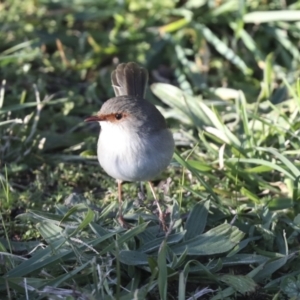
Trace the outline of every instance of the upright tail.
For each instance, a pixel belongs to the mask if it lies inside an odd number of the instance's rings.
[[[137,64],[133,62],[123,63],[118,65],[116,69],[112,72],[111,77],[112,84],[116,96],[120,96],[124,95],[133,96],[141,98],[145,98],[146,87],[148,79],[148,73],[146,69],[141,67]]]

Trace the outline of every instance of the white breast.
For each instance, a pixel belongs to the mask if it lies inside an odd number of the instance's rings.
[[[172,157],[174,149],[174,143],[171,131],[164,129],[157,133],[149,135],[147,135],[140,133],[129,133],[125,128],[118,124],[107,122],[101,122],[101,130],[98,142],[98,149],[97,153],[100,164],[107,173],[114,178],[125,181],[142,181],[151,180],[167,167]]]

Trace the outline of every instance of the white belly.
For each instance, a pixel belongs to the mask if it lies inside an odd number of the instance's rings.
[[[174,149],[174,143],[172,135],[169,130],[165,129],[157,134],[152,134],[147,136],[136,133],[132,136],[120,126],[116,126],[108,122],[100,124],[102,128],[99,136],[97,153],[100,164],[103,168],[111,177],[124,181],[144,181],[151,180],[165,169],[170,164]]]

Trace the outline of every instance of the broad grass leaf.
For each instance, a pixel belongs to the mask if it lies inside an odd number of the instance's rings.
[[[158,97],[166,104],[172,108],[178,109],[178,110],[183,112],[185,115],[189,116],[189,111],[185,104],[183,97],[184,95],[183,91],[179,89],[179,88],[169,84],[161,83],[151,84],[151,89],[154,94]]]
[[[139,251],[123,250],[124,251],[120,251],[119,256],[120,261],[125,264],[128,265],[136,266],[139,265],[147,265],[148,263],[148,256],[144,253]]]
[[[236,290],[232,287],[231,286],[229,287],[224,289],[219,292],[218,294],[211,298],[211,300],[220,300],[230,296],[236,293]],[[249,278],[253,278],[254,275],[259,273],[263,268],[264,267],[264,263],[262,263],[256,268],[247,274],[247,275]],[[238,253],[237,255],[239,255]],[[254,281],[255,283],[255,280]]]
[[[24,41],[26,42],[21,42],[1,52],[0,58],[2,55],[3,54],[7,55],[21,50],[25,50],[30,47],[37,42],[38,42],[38,39],[31,39],[33,40]]]
[[[286,255],[288,256],[274,260],[271,261],[266,263],[263,268],[260,272],[259,271],[255,277],[254,275],[254,279],[256,282],[260,282],[268,278],[276,271],[285,265],[290,258],[294,256],[295,255],[289,255],[291,256]]]
[[[166,104],[170,107],[179,111],[179,113],[184,113],[189,119],[188,124],[198,127],[203,127],[203,125],[212,125],[209,118],[202,109],[200,105],[203,100],[199,97],[194,97],[187,94],[179,88],[169,84],[161,83],[151,84],[151,89],[154,94],[158,97]],[[176,117],[176,115],[173,116]]]
[[[289,297],[292,298],[292,297],[296,297],[296,299],[299,299],[300,297],[300,276],[296,277],[298,278],[292,277],[291,276],[284,279],[281,284],[281,288],[284,293]]]
[[[300,107],[300,99],[299,95],[296,91],[291,85],[285,77],[282,78],[284,84],[288,90],[291,95],[293,99],[291,99],[292,101],[292,103],[297,103],[298,107],[298,111]],[[294,110],[294,117],[290,118],[292,120],[298,115],[296,110]]]
[[[281,10],[275,11],[258,11],[249,13],[244,15],[243,19],[245,23],[254,23],[256,24],[283,21],[300,21],[300,15],[298,10]]]
[[[225,15],[231,12],[235,12],[239,10],[239,6],[237,1],[233,0],[229,0],[223,2],[218,5],[214,6],[211,13],[213,14],[211,15],[215,17],[221,15]]]
[[[216,96],[223,100],[225,100],[236,99],[239,95],[239,91],[235,89],[223,87],[219,87],[215,88],[211,88],[208,90]]]
[[[2,252],[6,251],[3,249],[7,249],[11,248],[11,249],[14,253],[29,252],[36,247],[41,244],[41,242],[37,240],[38,241],[22,241],[24,242],[18,241],[9,241],[9,244],[7,240],[8,239],[0,238],[0,251]],[[20,260],[23,260],[23,258],[20,258]]]
[[[205,188],[208,193],[218,202],[220,202],[219,198],[218,197],[211,187],[211,186],[206,183],[206,182],[198,172],[198,171],[191,167],[189,163],[182,158],[180,154],[176,151],[175,150],[174,157],[178,163],[185,167],[192,172],[192,173],[197,179]]]
[[[176,266],[178,261],[177,256],[168,245],[167,243],[166,250],[166,259],[168,263],[168,267],[173,273],[174,271],[176,272],[174,268],[174,266]],[[187,254],[184,254],[184,253],[179,256],[180,258],[185,255]]]
[[[67,219],[74,214],[78,212],[82,212],[83,214],[83,219],[72,234],[73,235],[75,234],[86,227],[87,226],[93,221],[95,214],[91,209],[84,204],[76,204],[68,211],[62,219],[61,222],[62,223]]]
[[[180,214],[180,209],[177,201],[174,198],[173,203],[170,208],[170,222],[174,225],[172,225],[174,229],[178,227],[182,222],[182,220]]]
[[[238,252],[239,252],[246,247],[249,243],[250,242],[257,241],[255,240],[259,240],[263,237],[259,236],[252,236],[254,237],[247,238],[241,241],[238,245],[233,248],[231,252],[227,254],[227,257],[231,257],[233,256],[235,257]]]
[[[48,221],[45,221],[38,223],[36,226],[39,231],[43,237],[47,242],[47,243],[51,245],[61,239],[63,243],[63,240],[65,240],[62,235],[63,229],[59,226],[55,225],[54,222]]]
[[[209,265],[205,265],[201,263],[197,260],[189,260],[186,264],[184,270],[184,271],[188,270],[191,274],[193,273],[198,274],[205,275],[205,277],[215,281],[216,279],[217,281],[217,275],[212,273],[212,269],[213,270]],[[220,261],[221,260],[218,260],[216,265],[221,266],[219,265]],[[186,275],[187,276],[188,276],[187,272]]]
[[[137,236],[140,241],[144,244],[149,243],[147,242],[151,242],[157,238],[154,233],[153,233],[147,228],[146,230],[142,232]]]
[[[47,152],[55,152],[54,150],[56,149],[72,147],[74,145],[81,142],[85,137],[85,133],[69,132],[62,133],[64,134],[48,131],[50,132],[44,132],[43,134],[43,138],[46,138],[45,143],[43,147],[43,150]],[[77,156],[69,157],[58,154],[58,155],[55,154],[53,155],[58,161],[59,159],[64,160],[66,159],[71,160],[83,160],[84,158],[78,155]]]
[[[230,25],[233,30],[236,31],[239,37],[249,51],[254,57],[257,63],[263,62],[265,59],[265,57],[260,50],[257,44],[257,41],[253,39],[253,38],[250,33],[247,32],[244,28],[240,28],[239,24],[234,21],[229,23],[231,24]]]
[[[59,225],[62,216],[60,214],[56,214],[42,211],[34,210],[29,210],[25,213],[17,216],[17,218],[24,219],[30,219],[31,221],[38,222],[48,221],[56,224]]]
[[[181,232],[169,235],[167,238],[163,236],[161,237],[159,237],[151,241],[146,243],[143,245],[138,249],[139,251],[148,253],[155,250],[159,248],[163,240],[166,239],[167,244],[169,245],[174,244],[179,242],[184,238],[185,232],[184,230],[183,232]]]
[[[196,32],[201,32],[205,38],[210,44],[214,46],[215,50],[217,51],[233,64],[239,69],[246,75],[252,73],[251,69],[247,67],[246,63],[230,48],[206,26],[202,24],[198,23],[192,23],[192,27],[194,28]]]
[[[166,254],[166,250],[167,244],[166,246],[166,241],[164,240],[161,245],[158,255],[158,285],[160,297],[160,299],[165,300],[167,300],[167,295],[168,277],[167,269]]]
[[[180,257],[175,260],[177,261],[170,266],[174,269],[176,269],[182,266],[184,263],[186,259],[187,254],[187,250],[185,251],[179,256]]]
[[[257,147],[257,150],[271,153],[278,159],[282,162],[284,166],[285,166],[293,173],[294,177],[295,178],[300,176],[300,172],[299,168],[298,168],[287,158],[283,155],[279,153],[276,149],[272,148],[261,147]]]
[[[53,268],[53,265],[60,263],[65,260],[69,259],[74,258],[74,249],[64,248],[63,245],[67,240],[60,234],[56,236],[56,239],[54,239],[53,234],[55,231],[58,232],[58,230],[47,230],[47,226],[45,223],[42,228],[44,234],[47,236],[53,237],[51,241],[51,248],[50,246],[44,249],[39,250],[33,254],[33,256],[16,267],[10,271],[5,275],[8,277],[23,277],[27,275],[48,267]],[[110,232],[110,233],[101,237],[91,241],[89,244],[92,247],[94,247],[110,238],[116,234],[115,232]],[[87,247],[86,244],[81,244],[78,246],[78,250],[85,251]],[[54,229],[52,225],[50,229]]]
[[[300,98],[300,78],[298,78],[296,84],[296,91],[295,92],[298,98]]]
[[[188,9],[196,9],[200,8],[200,7],[205,5],[207,1],[205,0],[187,0],[185,4],[183,5]]]
[[[235,266],[240,265],[259,264],[261,264],[269,260],[269,258],[265,256],[261,255],[254,254],[250,253],[249,254],[245,253],[239,253],[232,256],[229,256],[222,258],[222,265],[225,267]],[[212,261],[209,267],[211,268],[215,268],[214,267],[217,262],[216,261]]]
[[[241,190],[241,194],[247,197],[255,203],[259,204],[261,201],[261,200],[257,195],[253,193],[249,190],[244,187],[242,187]]]
[[[7,291],[7,287],[8,287],[14,291],[14,293],[18,292],[21,294],[25,293],[24,292],[24,278],[20,277],[12,277],[6,278],[3,276],[4,277],[0,277],[0,291]],[[39,289],[44,286],[49,284],[48,283],[52,281],[48,279],[42,279],[34,277],[27,277],[26,279],[27,287],[31,287],[27,290],[28,294],[28,298],[26,299],[35,299],[36,294],[34,291],[35,289]]]
[[[289,259],[291,259],[295,254],[288,255],[288,246],[285,234],[284,232],[283,239],[284,237],[285,249],[285,256],[281,258],[275,260],[271,260],[265,264],[262,270],[256,274],[253,278],[256,282],[260,282],[268,278],[276,271],[285,265]],[[253,269],[252,273],[254,271]]]
[[[6,106],[1,109],[0,110],[0,115],[5,113],[14,111],[21,110],[31,107],[33,107],[37,106],[37,102],[27,102],[29,103],[18,104],[16,105]],[[53,105],[66,102],[70,100],[67,98],[62,98],[60,99],[52,100],[46,103],[48,104],[45,105]]]
[[[82,221],[73,233],[72,233],[73,235],[82,230],[86,227],[93,221],[95,214],[89,207]]]
[[[148,225],[148,223],[143,223],[127,231],[122,235],[119,237],[117,241],[119,246],[123,245],[125,243],[129,240],[136,236],[140,233],[143,232]],[[115,249],[115,243],[111,243],[111,244],[104,248],[100,253],[100,255],[102,255],[106,253]]]
[[[225,143],[229,145],[231,145],[231,141],[230,140],[223,131],[214,127],[206,126],[205,125],[205,130],[208,134],[216,137],[216,142]]]
[[[159,32],[162,34],[171,32],[180,30],[181,29],[187,25],[189,24],[190,20],[189,20],[186,18],[182,18],[180,19],[163,26],[159,27]]]
[[[45,286],[58,287],[62,285],[66,282],[73,278],[74,276],[78,275],[81,271],[86,269],[87,268],[88,268],[91,263],[91,261],[89,261],[69,271],[64,274],[50,280],[46,283],[44,283],[41,287]]]
[[[286,197],[279,197],[277,198],[273,198],[268,202],[267,207],[271,210],[281,210],[290,209],[294,207],[295,203],[292,198]]]
[[[209,210],[210,202],[211,201],[207,200],[203,202],[198,202],[193,208],[191,212],[189,214],[187,221],[185,225],[186,233],[184,238],[186,242],[187,241],[201,234],[204,230],[206,225],[207,217]]]
[[[34,254],[31,258],[17,266],[6,274],[6,277],[22,277],[36,272],[44,268],[50,267],[51,265],[56,264],[60,262],[69,256],[73,256],[73,251],[71,248],[70,250],[62,249],[61,246],[65,239],[59,239],[53,243],[52,243],[51,247],[47,247],[46,249],[40,250]]]
[[[300,273],[300,270],[295,270],[297,271],[287,273],[282,276],[278,277],[275,279],[268,282],[268,283],[263,287],[267,289],[271,288],[278,287],[278,285],[282,283],[286,278],[290,277],[297,276],[299,277]]]
[[[213,168],[211,165],[210,165],[204,162],[202,162],[194,160],[189,160],[187,161],[190,166],[197,170],[201,172],[208,172],[214,169]]]
[[[289,178],[293,180],[296,178],[289,172],[285,169],[279,165],[277,164],[266,160],[254,158],[231,158],[229,159],[228,159],[224,162],[235,163],[244,163],[262,165],[271,168],[272,170],[276,170],[287,176]]]
[[[247,102],[244,93],[241,91],[239,91],[239,95],[237,99],[238,108],[239,110],[239,114],[243,124],[244,132],[247,138],[246,141],[249,146],[249,147],[253,148],[254,147],[254,143],[253,134],[252,130],[249,125],[249,120],[247,110]]]
[[[181,271],[179,272],[178,289],[178,300],[185,300],[186,298],[186,285],[187,279],[183,271]]]
[[[226,288],[221,291],[216,295],[209,299],[212,300],[219,300],[230,299],[232,298],[228,298],[235,293],[235,290],[231,287],[227,287],[229,288]]]
[[[186,285],[188,277],[192,272],[191,273],[192,268],[196,267],[197,271],[196,272],[198,276],[200,271],[201,272],[205,274],[207,279],[208,278],[209,278],[216,282],[217,279],[206,267],[199,262],[195,260],[189,260],[185,265],[183,270],[179,273],[178,294],[178,299],[186,299],[185,290],[186,292]],[[205,289],[199,292],[197,292],[197,294],[202,292],[203,291],[203,295],[204,294],[208,292],[212,292],[212,290],[206,291],[204,291]],[[194,299],[194,297],[190,297],[192,298],[188,298],[189,300]],[[192,267],[189,265],[193,265]]]
[[[235,290],[242,294],[251,293],[255,291],[257,285],[253,279],[251,277],[239,275],[235,275],[225,274],[226,275],[222,275],[219,279],[224,282]]]
[[[36,49],[32,49],[31,53],[16,53],[8,55],[0,55],[0,65],[2,68],[10,64],[15,64],[19,62],[21,57],[24,60],[32,60],[37,59],[41,56],[41,52],[39,48],[38,50],[36,47]]]
[[[247,168],[244,170],[248,173],[263,173],[270,172],[273,168],[267,166],[261,165],[263,166],[259,166],[251,168]]]
[[[176,68],[176,73],[177,77],[180,77],[179,85],[182,90],[188,95],[193,95],[193,88],[198,88],[200,89],[207,84],[206,83],[205,76],[199,72],[199,66],[193,61],[189,59],[186,53],[186,49],[178,44],[175,44],[175,50],[177,55],[179,59],[178,63],[183,67]],[[197,104],[198,101],[194,101],[196,100],[200,100],[200,98],[194,98],[193,102],[191,102],[189,97],[189,99],[185,99],[191,110],[193,113],[193,103]]]
[[[179,254],[183,252],[187,249],[187,255],[195,255],[199,256],[210,255],[228,252],[229,251],[238,244],[243,237],[244,233],[240,231],[237,227],[226,224],[222,224],[205,233],[187,241],[178,244],[170,247],[175,252],[173,253]]]
[[[107,234],[112,233],[108,228],[103,227],[100,225],[94,222],[90,222],[89,225],[89,226],[94,233],[99,237],[101,237]],[[122,232],[122,229],[118,230],[117,231],[116,229],[115,234]]]
[[[239,147],[241,146],[241,142],[240,141],[228,128],[219,118],[218,114],[202,102],[200,102],[199,105],[204,113],[205,113],[207,117],[216,129],[220,131],[228,140],[228,144],[234,144],[234,145]]]
[[[61,224],[62,223],[66,220],[71,216],[74,214],[78,213],[82,213],[88,210],[88,206],[84,203],[78,203],[80,204],[76,204],[71,207],[63,217],[61,220]]]
[[[277,40],[282,46],[281,51],[285,52],[285,51],[291,55],[293,59],[299,62],[300,56],[297,46],[293,44],[286,34],[286,30],[278,28],[279,27],[271,27],[267,26],[269,27],[265,27],[266,32]]]

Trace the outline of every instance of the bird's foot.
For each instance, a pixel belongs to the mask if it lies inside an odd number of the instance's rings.
[[[168,231],[168,227],[166,226],[164,214],[160,211],[159,216],[160,225],[161,225],[163,231],[166,232]]]
[[[122,213],[121,215],[120,213],[117,219],[120,225],[124,228],[129,229],[131,227],[129,223],[127,223],[123,217]]]

